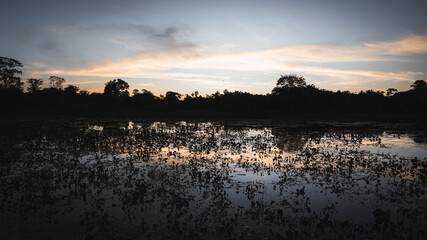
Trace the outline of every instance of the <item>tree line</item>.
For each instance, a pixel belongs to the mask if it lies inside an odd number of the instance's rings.
[[[64,78],[56,76],[50,76],[48,80],[48,86],[44,86],[44,79],[27,78],[27,86],[24,90],[24,84],[19,76],[23,73],[18,69],[24,66],[15,59],[0,57],[0,96],[2,113],[30,114],[115,115],[130,114],[170,113],[201,113],[233,115],[243,114],[261,116],[280,116],[306,114],[341,115],[374,115],[419,116],[423,117],[427,116],[427,83],[423,80],[414,80],[410,90],[400,92],[394,88],[390,88],[385,91],[368,90],[357,93],[352,93],[348,91],[333,91],[317,88],[316,86],[307,84],[305,77],[294,74],[281,75],[271,93],[262,95],[239,91],[232,92],[227,90],[202,97],[197,91],[184,95],[170,90],[163,95],[157,96],[147,89],[133,89],[131,94],[129,84],[121,79],[116,79],[106,82],[103,93],[89,92],[71,84],[64,86],[66,82]]]

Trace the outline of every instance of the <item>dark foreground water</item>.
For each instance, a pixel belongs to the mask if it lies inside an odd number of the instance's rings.
[[[427,226],[427,147],[425,126],[412,124],[346,123],[317,123],[257,121],[177,122],[121,121],[82,121],[0,122],[0,239],[210,239],[329,239],[333,238],[376,239],[425,239]]]

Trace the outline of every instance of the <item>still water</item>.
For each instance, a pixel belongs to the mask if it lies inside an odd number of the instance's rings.
[[[351,123],[311,123],[268,121],[171,121],[167,122],[149,121],[77,121],[5,122],[1,123],[0,170],[0,238],[50,238],[73,239],[79,238],[210,239],[235,239],[286,238],[290,239],[369,238],[421,239],[426,236],[427,222],[427,141],[424,126],[407,124]]]

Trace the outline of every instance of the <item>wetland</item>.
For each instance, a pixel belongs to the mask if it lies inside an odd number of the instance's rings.
[[[244,121],[234,120],[179,120],[161,121],[136,119],[130,120],[97,120],[78,119],[58,121],[0,121],[0,239],[263,239],[330,239],[334,238],[357,239],[422,239],[426,236],[427,222],[427,137],[425,124],[416,123],[332,122],[321,121],[308,123],[303,121],[259,120]]]

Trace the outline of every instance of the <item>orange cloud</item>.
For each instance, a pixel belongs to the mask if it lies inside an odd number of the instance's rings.
[[[392,79],[406,81],[412,81],[420,76],[427,74],[423,72],[386,72],[376,71],[354,70],[346,70],[329,68],[315,67],[300,65],[289,65],[284,67],[286,67],[297,72],[307,72],[311,74],[317,74],[349,79],[354,78],[355,76],[359,77],[358,82],[365,80],[368,81],[372,80],[373,78],[377,80],[388,80]],[[359,78],[363,76],[365,78]]]
[[[68,83],[77,85],[86,84],[96,83],[100,81],[79,81],[77,82],[66,82]]]
[[[88,89],[85,88],[84,90],[91,92],[103,93],[104,89],[104,87],[100,87],[102,88],[86,88]]]
[[[165,79],[189,82],[197,82],[212,86],[224,86],[224,81],[231,77],[217,74],[207,74],[205,70],[225,70],[241,72],[294,72],[306,74],[330,76],[347,81],[370,81],[374,80],[385,81],[390,80],[411,81],[427,74],[422,72],[391,72],[371,71],[356,69],[338,69],[315,66],[309,64],[318,63],[377,62],[396,61],[387,54],[401,54],[406,55],[410,53],[427,53],[427,36],[419,36],[411,35],[398,41],[375,43],[366,43],[361,46],[346,47],[337,45],[309,45],[289,46],[265,50],[225,54],[206,54],[213,51],[212,49],[199,47],[193,45],[167,48],[163,50],[149,51],[143,51],[129,57],[99,64],[90,64],[86,69],[54,70],[34,73],[40,74],[94,76],[116,78],[118,77],[129,78]],[[230,82],[228,86],[233,86]]]
[[[370,48],[379,49],[384,51],[389,54],[403,55],[410,54],[427,54],[427,36],[410,35],[398,41],[383,42],[377,43],[365,43],[365,47],[366,46]]]

